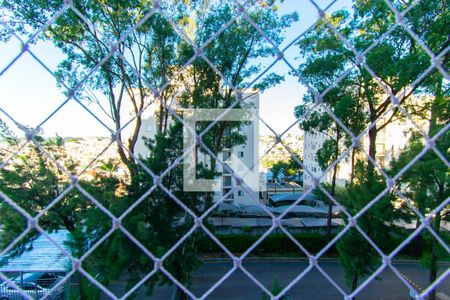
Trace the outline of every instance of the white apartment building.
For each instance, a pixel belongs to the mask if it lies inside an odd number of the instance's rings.
[[[328,139],[327,135],[321,132],[310,133],[306,132],[304,133],[303,149],[304,155],[303,160],[304,168],[310,171],[313,176],[317,178],[322,174],[322,170],[319,165],[316,158],[317,152],[322,146],[324,142]],[[313,179],[308,172],[304,171],[303,174],[303,187],[304,191],[310,188],[313,184]],[[325,177],[321,179],[321,182],[327,182],[328,178]]]
[[[233,149],[225,149],[219,154],[219,158],[229,166],[237,176],[242,177],[248,172],[248,174],[244,179],[251,180],[252,174],[258,178],[258,183],[256,184],[260,186],[259,190],[254,188],[255,184],[251,187],[245,182],[237,182],[226,168],[224,170],[222,164],[217,164],[217,171],[223,173],[218,180],[220,186],[214,194],[214,200],[218,201],[233,188],[236,188],[223,200],[229,203],[236,205],[254,205],[259,198],[259,192],[264,190],[264,184],[259,184],[260,182],[264,182],[261,178],[259,171],[259,122],[249,122],[247,124],[242,125],[240,132],[247,137],[246,144],[237,146]],[[151,154],[145,143],[144,138],[153,138],[157,132],[157,125],[155,117],[155,109],[149,108],[143,116],[141,129],[139,133],[139,137],[134,149],[137,156],[147,157]],[[245,107],[251,107],[252,110],[257,111],[259,107],[259,92],[248,93],[243,95],[243,103]],[[207,166],[211,158],[206,154],[198,151],[197,156],[198,161],[203,161]]]
[[[411,120],[407,119],[406,121],[396,121],[386,126],[377,133],[377,148],[376,161],[383,167],[387,167],[393,158],[397,157],[407,144],[410,137],[411,130],[416,128]],[[304,167],[310,171],[312,175],[317,178],[322,175],[323,171],[320,167],[317,160],[317,153],[325,141],[331,137],[321,132],[305,133],[304,141],[303,145],[304,149]],[[341,160],[338,165],[337,182],[337,186],[344,186],[346,182],[350,182],[351,167],[350,154]],[[304,191],[313,186],[313,178],[306,172],[304,172]],[[361,145],[367,154],[368,152],[368,139],[367,135],[361,139]],[[329,171],[327,175],[321,178],[320,182],[326,182],[331,183],[332,171]],[[383,124],[387,118],[379,120],[379,124]]]

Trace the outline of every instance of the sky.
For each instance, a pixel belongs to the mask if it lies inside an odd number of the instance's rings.
[[[9,119],[7,114],[20,124],[35,128],[40,124],[45,136],[53,136],[57,134],[61,136],[83,137],[90,136],[109,136],[108,130],[102,125],[79,104],[72,100],[65,102],[66,98],[63,93],[64,89],[58,87],[55,79],[40,63],[44,64],[51,70],[55,70],[57,66],[64,58],[64,54],[49,42],[39,42],[30,46],[30,50],[35,57],[26,51],[16,60],[21,48],[21,42],[13,38],[6,43],[0,43],[0,118],[7,122],[16,131]],[[260,94],[260,116],[278,133],[283,132],[296,121],[293,113],[295,106],[299,105],[306,90],[304,86],[299,83],[297,79],[288,73],[289,68],[283,61],[279,61],[272,67],[271,71],[285,76],[285,81],[278,85]],[[299,21],[293,24],[285,33],[285,41],[278,47],[282,49],[293,40],[294,40],[317,20],[318,12],[308,0],[286,0],[279,5],[279,13],[288,13],[296,10],[299,15]],[[286,59],[294,66],[299,52],[293,45],[284,52]],[[87,107],[103,122],[108,126],[112,125],[108,118],[95,107],[91,105]],[[350,0],[340,0],[334,2],[329,11],[351,6]],[[333,2],[328,0],[317,0],[316,3],[323,9]],[[266,135],[270,132],[264,125],[260,123],[260,135]],[[272,60],[267,59],[261,62],[265,68],[271,64]],[[289,133],[299,133],[297,126],[293,126]],[[64,103],[63,108],[58,109]],[[14,64],[10,65],[15,58]]]

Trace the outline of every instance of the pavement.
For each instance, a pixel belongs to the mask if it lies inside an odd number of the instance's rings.
[[[276,281],[282,289],[289,284],[310,265],[305,259],[277,258],[263,259],[254,258],[244,260],[243,266],[249,272],[270,291]],[[311,300],[326,300],[343,299],[343,294],[314,267],[300,280],[291,287],[287,293],[288,299]],[[391,269],[385,269],[377,278],[373,280],[357,295],[357,299],[372,300],[410,300],[410,290]],[[228,299],[262,299],[263,291],[245,274],[240,270],[236,270],[205,298],[215,300]],[[194,275],[193,283],[190,289],[199,299],[228,272],[233,268],[232,260],[218,259],[208,259]],[[421,291],[428,286],[428,271],[416,261],[394,261],[393,265],[402,275],[417,291]],[[345,283],[343,270],[337,259],[325,259],[319,262],[319,266],[333,279],[341,290],[349,294],[349,289]],[[134,299],[144,299],[167,300],[173,299],[175,288],[171,286],[156,287],[152,295],[147,295],[147,287],[143,286],[135,292]],[[450,275],[441,282],[437,289],[437,300],[450,300]],[[111,282],[109,289],[119,297],[126,293],[126,278],[122,280]],[[442,263],[437,276],[450,269],[450,263]],[[359,280],[360,285],[366,278],[365,278]],[[108,299],[104,295],[101,299]]]
[[[283,288],[293,280],[308,267],[308,262],[304,260],[286,259],[251,259],[242,263],[244,267],[269,290],[275,281]],[[308,274],[290,288],[287,294],[291,299],[312,300],[343,299],[343,295],[314,267]],[[391,269],[385,269],[380,275],[364,288],[357,297],[358,299],[379,300],[410,300],[410,290]],[[205,299],[261,299],[262,291],[249,277],[240,270],[236,270]],[[197,297],[201,297],[233,267],[232,262],[223,260],[207,260],[194,275],[193,283],[190,289]],[[392,263],[408,282],[419,291],[427,287],[428,283],[428,271],[417,262],[400,261]],[[320,261],[320,266],[336,283],[346,293],[350,292],[345,283],[343,269],[338,261],[333,259]],[[174,287],[164,286],[155,289],[151,296],[145,294],[146,287],[139,288],[135,299],[153,299],[162,300],[173,299]],[[450,300],[450,275],[438,286],[437,293],[438,299],[445,300]],[[116,282],[111,284],[110,289],[119,296],[124,295],[123,288],[126,282]],[[447,262],[440,267],[439,274],[445,272],[450,266]],[[360,279],[360,285],[364,279]]]

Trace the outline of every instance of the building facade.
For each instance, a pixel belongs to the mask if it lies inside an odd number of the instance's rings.
[[[231,170],[226,169],[218,162],[216,170],[222,174],[216,179],[219,183],[217,188],[214,193],[214,200],[218,201],[225,196],[224,201],[236,205],[252,205],[259,201],[259,197],[260,191],[264,190],[264,180],[261,180],[259,169],[259,124],[256,117],[253,122],[245,122],[240,129],[240,133],[246,136],[246,142],[231,149],[224,149],[218,156],[223,162],[229,166]],[[146,138],[154,138],[157,132],[157,125],[155,117],[155,110],[150,109],[143,120],[138,139],[134,150],[136,156],[144,158],[150,156],[150,151],[145,142]],[[243,94],[243,107],[249,107],[253,112],[257,113],[259,106],[259,92],[251,92],[253,93]],[[196,151],[196,162],[202,162],[204,166],[210,165],[211,157],[207,154],[200,151]],[[233,173],[245,180],[241,181],[234,178]]]
[[[378,131],[376,143],[376,154],[375,161],[382,167],[388,167],[390,163],[393,159],[398,157],[401,152],[405,147],[410,139],[412,130],[416,129],[417,123],[424,129],[426,126],[422,120],[416,120],[412,121],[406,117],[406,120],[400,120],[392,122]],[[323,175],[323,171],[318,163],[317,157],[317,153],[322,147],[324,142],[330,138],[326,133],[320,132],[305,133],[303,148],[304,146],[304,166],[311,174],[304,172],[304,190],[309,189],[313,184],[314,180],[312,174],[316,179]],[[352,171],[350,153],[339,162],[338,167],[337,180],[336,182],[338,186],[343,186],[350,181]],[[368,153],[369,140],[367,133],[360,139],[360,144],[366,153]],[[330,171],[320,179],[320,183],[331,183],[332,171]],[[388,115],[378,121],[378,124],[384,124],[390,116]],[[359,153],[358,158],[366,160],[365,154]],[[343,148],[341,152],[346,151]]]

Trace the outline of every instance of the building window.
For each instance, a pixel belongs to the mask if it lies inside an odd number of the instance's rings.
[[[223,151],[223,159],[224,161],[228,160],[231,156],[231,152],[230,150],[227,150]]]
[[[238,158],[243,158],[244,156],[244,152],[242,151],[238,151]]]
[[[223,174],[226,175],[230,175],[233,173],[233,169],[232,171],[231,168],[227,165],[229,164],[225,164],[223,168]],[[227,166],[229,167],[225,167],[225,165]]]
[[[243,196],[244,194],[245,193],[241,190],[238,191],[238,196]]]
[[[224,176],[223,179],[223,185],[229,187],[227,186],[232,186],[232,180],[231,176]]]
[[[234,199],[234,193],[232,192],[223,200],[230,200]],[[231,189],[227,188],[223,189],[223,193],[224,197],[227,193],[229,193]]]

